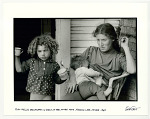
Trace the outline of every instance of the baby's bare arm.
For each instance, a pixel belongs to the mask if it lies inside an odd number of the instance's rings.
[[[96,77],[100,76],[101,73],[93,70],[94,69],[90,68],[85,71],[85,72],[88,76],[92,77]]]

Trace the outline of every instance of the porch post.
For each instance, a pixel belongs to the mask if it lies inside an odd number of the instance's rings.
[[[64,64],[65,67],[68,68],[69,68],[70,62],[70,19],[56,19],[56,41],[57,41],[59,45],[59,49],[58,53],[56,57],[56,61],[60,64],[61,59],[62,60]],[[56,84],[55,94],[55,98],[56,100],[60,100],[63,95],[65,95],[66,91],[65,92],[66,86],[64,82],[63,84],[59,85]]]

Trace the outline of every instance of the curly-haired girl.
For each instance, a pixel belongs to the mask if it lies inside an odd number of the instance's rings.
[[[62,81],[57,73],[57,72],[60,68],[60,67],[57,62],[54,61],[53,58],[56,53],[57,55],[58,49],[58,45],[56,41],[52,38],[50,34],[44,34],[34,38],[29,45],[28,50],[28,54],[32,55],[31,56],[31,58],[21,63],[20,60],[20,56],[21,52],[18,51],[20,50],[19,48],[15,48],[15,63],[16,71],[18,72],[22,72],[29,71],[27,84],[26,89],[27,92],[30,92],[30,100],[52,100],[52,96],[54,89],[54,84],[57,83],[59,84],[65,81]]]

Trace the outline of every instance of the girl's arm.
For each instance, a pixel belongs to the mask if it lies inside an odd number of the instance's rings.
[[[20,56],[15,56],[15,67],[17,72],[22,72],[21,67]]]
[[[71,68],[68,70],[70,70],[69,73],[70,78],[68,82],[67,92],[72,93],[77,89],[77,85],[75,84],[77,84],[75,75],[75,71]]]
[[[130,40],[126,37],[122,37],[120,41],[122,43],[120,43],[122,48],[124,49],[126,57],[127,68],[127,72],[131,74],[137,73],[136,72],[136,66],[133,58],[130,52],[130,50],[128,46],[128,40]]]
[[[15,67],[17,72],[22,72],[20,58],[21,53],[22,55],[23,50],[21,48],[15,47]]]

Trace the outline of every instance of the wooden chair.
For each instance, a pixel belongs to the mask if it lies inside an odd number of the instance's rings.
[[[127,80],[127,76],[130,74],[124,72],[121,76],[117,77],[114,77],[116,82],[116,84],[113,88],[113,90],[111,94],[107,97],[107,100],[118,100],[119,96],[124,85],[126,80]]]

